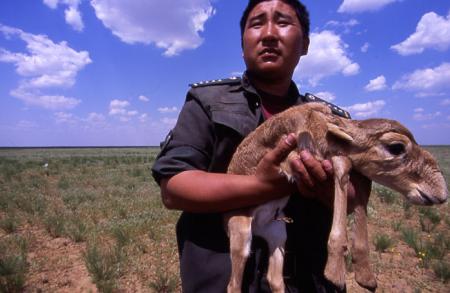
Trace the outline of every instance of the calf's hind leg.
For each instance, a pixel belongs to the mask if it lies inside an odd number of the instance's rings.
[[[227,224],[230,242],[231,270],[230,280],[227,287],[227,293],[241,293],[242,282],[245,266],[250,253],[252,236],[251,226],[252,222],[252,217],[237,215],[229,217]]]
[[[265,239],[268,245],[269,253],[269,258],[267,276],[267,280],[271,289],[273,293],[285,293],[285,286],[283,276],[284,253],[285,249],[285,245],[287,237],[286,226],[285,222],[280,219],[284,217],[284,214],[280,213],[279,215],[279,219],[274,219],[267,223],[261,231],[258,231],[255,233]]]

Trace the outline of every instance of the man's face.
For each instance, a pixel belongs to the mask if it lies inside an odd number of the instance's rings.
[[[301,56],[306,54],[309,43],[309,38],[305,37],[295,11],[290,5],[278,0],[271,1],[263,1],[253,8],[248,17],[243,36],[243,54],[247,69],[252,74],[264,79],[274,79],[291,78],[294,70]]]

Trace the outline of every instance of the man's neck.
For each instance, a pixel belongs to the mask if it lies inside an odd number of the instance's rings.
[[[266,79],[256,77],[248,73],[248,77],[253,86],[258,89],[269,94],[277,96],[283,96],[287,95],[288,92],[291,84],[291,79],[280,80]]]

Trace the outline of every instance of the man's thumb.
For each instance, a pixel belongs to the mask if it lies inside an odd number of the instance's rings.
[[[297,145],[295,134],[291,133],[286,136],[285,136],[280,140],[275,148],[270,152],[271,154],[271,158],[274,164],[277,165],[281,163],[287,156],[296,146],[296,143]]]

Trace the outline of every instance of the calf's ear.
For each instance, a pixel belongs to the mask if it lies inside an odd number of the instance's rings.
[[[350,143],[354,142],[354,140],[352,136],[344,129],[335,124],[331,123],[327,123],[327,126],[328,134],[332,135],[341,140],[343,140],[346,142]]]
[[[297,140],[297,146],[299,151],[304,150],[308,150],[313,156],[316,155],[317,155],[317,148],[315,142],[310,133],[310,132],[305,131],[300,133],[299,134]]]

